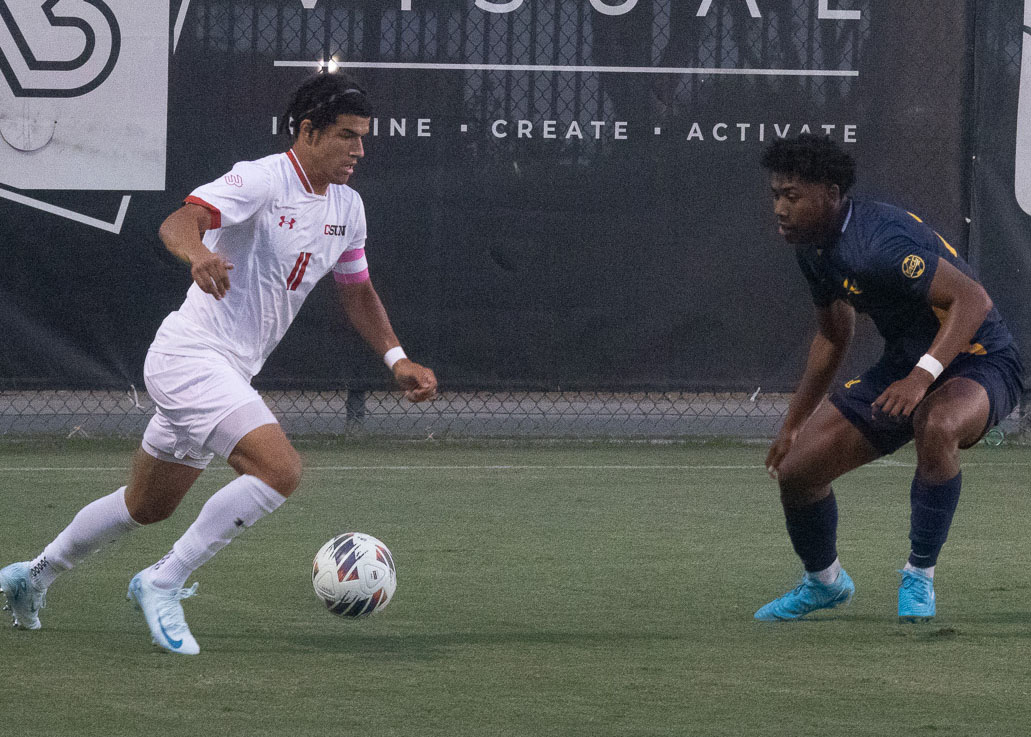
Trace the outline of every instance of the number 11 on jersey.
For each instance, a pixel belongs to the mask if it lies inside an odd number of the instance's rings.
[[[301,252],[298,256],[293,268],[287,280],[287,288],[292,291],[297,289],[301,282],[312,254],[309,252]]]

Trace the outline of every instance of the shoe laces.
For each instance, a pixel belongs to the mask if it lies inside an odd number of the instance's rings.
[[[901,585],[901,588],[905,590],[914,590],[923,591],[928,588],[926,580],[919,576],[902,572],[903,574]]]
[[[900,605],[904,601],[914,602],[923,606],[933,606],[935,595],[933,585],[933,580],[916,574],[912,574],[902,570],[903,576],[899,592]]]
[[[800,598],[804,598],[807,591],[811,590],[813,585],[819,582],[814,579],[812,579],[805,575],[803,576],[789,594],[785,594],[783,598],[793,597]]]
[[[804,573],[799,582],[791,593],[801,598],[821,597],[826,595],[826,592],[832,590],[833,585],[824,584],[817,578]]]
[[[925,585],[933,580],[933,579],[914,571],[907,571],[904,568],[898,572],[902,574],[902,587],[905,589],[910,589],[919,585]]]
[[[160,605],[160,613],[168,618],[164,622],[170,633],[175,634],[189,630],[185,620],[180,601],[195,595],[198,587],[198,582],[191,587],[170,590]]]
[[[175,592],[175,598],[178,600],[191,597],[195,595],[197,591],[199,584],[195,582],[192,587],[186,588],[182,588]]]

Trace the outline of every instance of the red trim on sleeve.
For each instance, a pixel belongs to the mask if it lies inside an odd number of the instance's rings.
[[[211,214],[210,229],[219,229],[221,226],[221,214],[219,209],[213,205],[195,196],[192,195],[185,198],[184,202],[201,206],[208,210]]]

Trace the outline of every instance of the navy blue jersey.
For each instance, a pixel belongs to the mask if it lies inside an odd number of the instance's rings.
[[[799,265],[809,283],[816,306],[826,306],[838,299],[845,300],[859,312],[869,314],[885,342],[884,362],[911,367],[927,351],[939,330],[944,313],[930,305],[928,292],[940,260],[944,259],[968,276],[975,278],[970,267],[947,241],[913,214],[886,204],[852,200],[841,232],[830,242],[816,246],[799,246],[796,252]],[[997,351],[1011,344],[1013,339],[994,306],[975,334],[967,352],[980,355]]]

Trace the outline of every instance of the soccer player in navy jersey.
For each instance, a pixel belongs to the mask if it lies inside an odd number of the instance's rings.
[[[898,615],[902,621],[926,621],[935,615],[934,570],[958,503],[961,485],[959,450],[968,448],[1011,412],[1022,392],[1022,365],[1012,338],[986,291],[950,244],[912,213],[884,204],[848,197],[855,173],[854,160],[829,138],[809,134],[770,143],[760,162],[769,173],[779,233],[793,246],[817,309],[818,330],[810,348],[807,363],[784,422],[769,451],[765,466],[778,483],[789,537],[806,570],[798,587],[758,609],[754,618],[765,621],[794,620],[816,610],[835,607],[850,600],[856,587],[839,561],[836,548],[837,504],[830,483],[842,474],[891,453],[914,439],[918,463],[911,488],[910,556],[904,566],[898,597]],[[869,370],[826,395],[852,338],[856,312],[868,313],[885,342],[883,355]]]

